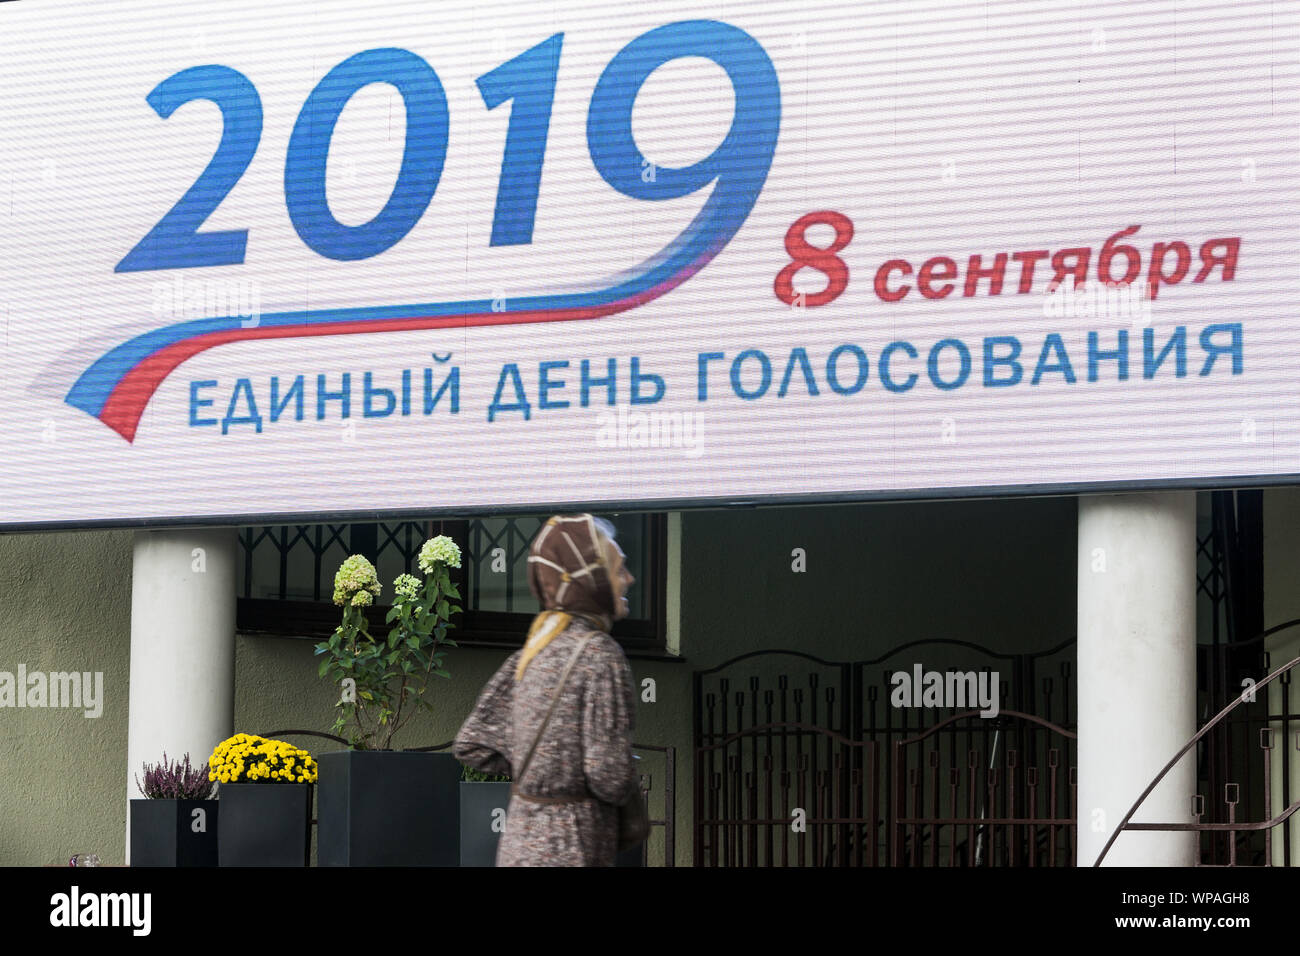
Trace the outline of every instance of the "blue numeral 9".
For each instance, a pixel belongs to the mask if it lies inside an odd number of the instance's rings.
[[[598,172],[616,191],[641,200],[666,200],[684,196],[715,180],[716,187],[695,219],[673,244],[652,260],[662,262],[665,271],[707,260],[727,242],[743,222],[755,202],[771,164],[779,129],[780,107],[779,81],[772,63],[759,43],[742,30],[716,21],[684,21],[654,29],[637,38],[614,57],[598,81],[589,110],[587,136],[590,154]],[[642,176],[649,164],[634,141],[631,125],[632,108],[640,88],[655,69],[672,59],[695,55],[714,61],[726,71],[734,88],[735,108],[732,123],[724,141],[710,155],[690,166],[679,168],[656,167],[652,177]]]

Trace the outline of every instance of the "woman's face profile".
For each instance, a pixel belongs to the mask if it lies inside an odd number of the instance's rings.
[[[614,619],[619,620],[629,616],[630,610],[626,596],[628,589],[635,580],[626,567],[624,555],[617,542],[607,540],[610,569],[615,598],[615,612]]]

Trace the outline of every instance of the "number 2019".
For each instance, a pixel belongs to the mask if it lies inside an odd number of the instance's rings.
[[[436,190],[447,153],[449,113],[446,95],[437,74],[424,59],[403,48],[380,48],[357,53],[331,69],[307,97],[291,133],[284,169],[285,204],[293,227],[304,243],[319,255],[333,260],[361,260],[380,254],[401,240],[422,217]],[[753,161],[745,152],[747,126],[764,122],[771,91],[754,89],[755,63],[771,64],[761,46],[745,32],[716,21],[688,21],[657,28],[632,41],[611,60],[595,87],[587,119],[588,148],[597,171],[616,191],[637,199],[662,200],[685,195],[715,181],[725,190],[728,171]],[[211,161],[184,195],[114,268],[118,273],[243,263],[249,230],[198,231],[249,167],[261,138],[263,115],[260,97],[249,78],[225,65],[205,65],[185,69],[160,82],[145,99],[163,120],[187,102],[203,98],[216,103],[223,117],[223,134]],[[530,244],[563,37],[558,33],[476,79],[476,84],[488,110],[512,101],[495,204],[490,246]],[[726,70],[735,90],[736,105],[731,132],[713,153],[689,167],[660,170],[648,180],[640,174],[646,161],[631,137],[631,112],[636,95],[651,72],[667,61],[688,55],[708,58]],[[331,214],[326,195],[325,174],[329,143],[344,106],[357,91],[371,83],[390,83],[402,97],[407,117],[404,153],[394,187],[385,205],[370,221],[350,227]],[[732,184],[735,201],[751,205],[762,182],[737,174]]]

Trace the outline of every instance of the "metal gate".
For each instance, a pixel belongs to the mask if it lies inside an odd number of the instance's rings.
[[[780,649],[751,652],[694,674],[694,856],[696,866],[1072,865],[1075,784],[1073,640],[1033,654],[1005,654],[965,641],[940,639],[908,643],[870,661],[828,661],[805,653]],[[891,702],[891,679],[923,653],[961,672],[982,675],[990,692],[998,673],[997,717],[982,717],[965,706],[901,708]],[[968,822],[983,814],[981,826]]]
[[[1074,866],[1076,858],[1077,738],[1074,733],[1033,715],[1007,710],[988,723],[976,710],[950,717],[917,735],[897,742],[893,749],[894,812],[891,817],[891,865],[930,866]],[[961,739],[979,721],[974,731],[981,746],[971,747]]]

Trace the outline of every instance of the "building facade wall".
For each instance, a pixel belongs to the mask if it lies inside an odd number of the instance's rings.
[[[123,863],[125,816],[122,780],[127,758],[127,708],[129,681],[132,531],[108,531],[0,536],[0,670],[16,674],[21,664],[29,672],[98,672],[103,674],[102,714],[89,718],[82,708],[0,708],[0,865],[65,864],[73,853],[98,853],[105,864]]]
[[[632,659],[636,684],[653,678],[655,701],[638,701],[636,739],[677,748],[677,865],[691,863],[691,672],[760,648],[795,647],[829,660],[870,658],[907,641],[953,636],[1017,652],[1049,647],[1074,635],[1076,502],[1072,497],[690,512],[681,515],[679,635],[684,663]],[[105,863],[122,863],[126,807],[121,802],[121,778],[126,759],[131,531],[0,536],[0,592],[9,595],[10,614],[0,628],[0,668],[103,670],[106,696],[103,715],[93,720],[63,712],[0,710],[0,800],[8,811],[0,836],[0,864],[34,865],[64,862],[73,851],[97,852]],[[329,730],[335,689],[319,678],[311,641],[239,636],[236,645],[235,730],[253,733],[285,728]],[[407,747],[448,741],[506,652],[462,647],[449,653],[451,680],[439,683],[436,713],[416,716],[398,738]],[[805,549],[806,571],[792,570],[795,548]],[[662,836],[651,842],[651,862],[662,860]],[[943,668],[942,658],[926,656],[926,667]],[[761,665],[779,671],[779,658]],[[310,737],[295,741],[315,749]]]

